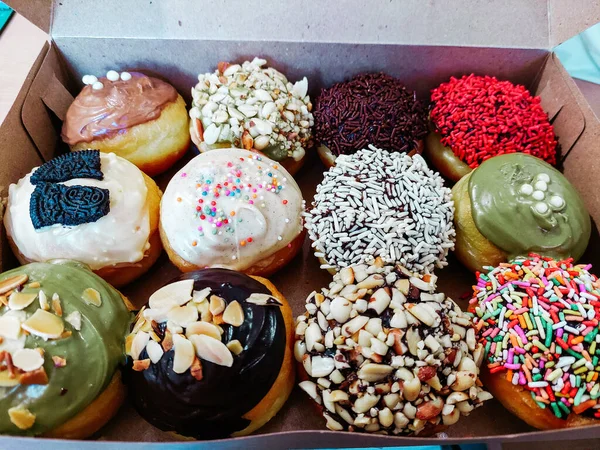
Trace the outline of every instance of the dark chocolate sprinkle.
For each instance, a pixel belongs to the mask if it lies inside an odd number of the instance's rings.
[[[31,184],[35,185],[44,182],[54,183],[67,181],[76,178],[85,178],[103,180],[103,174],[101,170],[100,153],[98,150],[85,150],[66,154],[53,159],[39,167],[32,175],[30,179]]]
[[[407,90],[399,80],[382,73],[360,75],[347,82],[339,83],[328,89],[323,89],[317,100],[314,114],[315,122],[315,135],[320,144],[327,146],[334,155],[351,154],[371,144],[390,151],[409,152],[415,149],[419,143],[428,133],[427,114],[426,108],[416,98],[416,94]]]
[[[30,216],[35,230],[58,223],[67,226],[74,226],[86,223],[94,222],[107,215],[110,210],[109,190],[96,187],[75,185],[70,186],[48,183],[42,183],[37,185],[30,199]]]

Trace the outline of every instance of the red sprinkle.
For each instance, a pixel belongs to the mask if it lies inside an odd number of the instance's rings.
[[[508,81],[499,81],[495,77],[471,75],[459,79],[452,77],[449,82],[442,84],[431,92],[432,107],[430,116],[441,138],[442,144],[452,149],[454,154],[471,167],[475,168],[484,161],[499,154],[522,152],[538,157],[553,165],[556,164],[558,144],[553,127],[541,106],[539,97],[534,97],[522,85],[515,85]]]

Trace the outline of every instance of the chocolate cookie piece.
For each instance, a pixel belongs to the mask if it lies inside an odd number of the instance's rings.
[[[33,173],[30,180],[31,184],[36,185],[43,182],[54,183],[67,181],[76,178],[85,178],[103,180],[104,176],[101,170],[100,155],[98,150],[86,150],[82,151],[74,152],[59,156],[44,164]]]
[[[48,183],[41,183],[36,186],[30,200],[30,215],[33,225],[36,230],[50,225],[59,224],[71,226],[94,222],[109,213],[110,207],[109,190],[90,186],[70,186]]]

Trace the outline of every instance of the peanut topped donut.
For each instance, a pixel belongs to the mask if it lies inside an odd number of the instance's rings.
[[[535,97],[523,86],[504,81],[488,76],[477,76],[472,74],[458,79],[453,77],[432,91],[430,117],[434,131],[427,138],[426,155],[443,176],[456,181],[486,160],[494,156],[507,153],[522,152],[540,158],[554,166],[557,161],[558,143],[548,116],[541,106],[539,97]]]
[[[482,389],[478,376],[484,352],[484,346],[476,342],[474,329],[471,321],[449,297],[435,291],[436,276],[432,275],[417,276],[400,266],[384,265],[379,257],[373,265],[358,265],[342,269],[321,293],[313,292],[306,300],[306,314],[297,318],[295,354],[308,378],[299,384],[322,408],[327,428],[334,430],[362,431],[397,435],[430,434],[457,422],[461,415],[466,415],[492,397]]]
[[[480,344],[485,346],[485,361],[482,368],[482,378],[486,386],[507,409],[532,426],[541,429],[550,429],[599,424],[600,414],[599,350],[600,340],[598,321],[600,314],[600,280],[589,272],[591,265],[572,265],[572,259],[558,261],[532,254],[487,270],[479,274],[470,303],[474,307],[476,328]]]
[[[291,176],[280,164],[254,152],[234,148],[202,153],[192,160],[173,177],[165,192],[161,206],[161,234],[164,245],[173,263],[183,271],[189,271],[207,267],[222,267],[254,274],[267,275],[277,270],[289,261],[301,247],[304,238],[301,213],[303,208],[303,199],[299,188]]]
[[[421,155],[410,156],[404,153],[386,151],[370,146],[353,154],[339,156],[335,166],[325,173],[324,180],[318,185],[311,209],[305,213],[307,229],[317,256],[322,263],[321,267],[331,272],[350,265],[372,261],[379,256],[387,263],[399,263],[411,270],[423,273],[447,265],[446,258],[449,250],[454,248],[454,229],[453,222],[454,208],[449,189],[444,187],[442,178],[428,167]]]
[[[304,162],[306,149],[311,146],[311,128],[313,124],[312,105],[307,94],[308,84],[306,77],[295,83],[290,83],[282,73],[271,67],[265,67],[266,60],[258,58],[240,64],[220,63],[214,73],[199,74],[198,78],[199,82],[192,90],[193,103],[189,114],[191,119],[190,128],[191,138],[202,152],[213,149],[234,147],[255,150],[280,163],[293,175],[298,171]]]

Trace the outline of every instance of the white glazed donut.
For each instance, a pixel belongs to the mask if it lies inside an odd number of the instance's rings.
[[[271,273],[275,270],[264,270],[254,271],[249,269],[277,253],[289,249],[292,254],[297,251],[295,242],[302,234],[302,219],[303,201],[301,191],[292,177],[280,164],[258,153],[231,148],[199,154],[173,177],[166,189],[161,204],[161,234],[164,246],[172,261],[182,270],[187,271],[205,267],[219,267],[258,274]]]
[[[17,183],[10,185],[8,203],[4,220],[8,236],[25,260],[42,262],[53,259],[70,259],[79,261],[88,265],[94,270],[125,263],[135,263],[143,259],[150,246],[149,241],[151,233],[149,210],[147,202],[148,190],[144,176],[138,168],[128,161],[113,154],[100,153],[101,169],[104,176],[103,180],[87,178],[76,178],[60,183],[66,186],[93,186],[108,190],[110,198],[110,212],[96,221],[73,226],[56,224],[35,230],[30,214],[30,203],[35,187],[30,180],[37,167]]]

